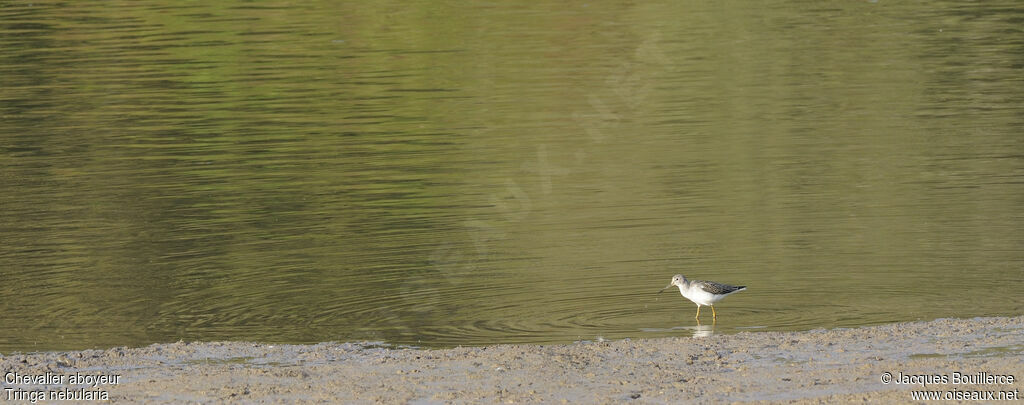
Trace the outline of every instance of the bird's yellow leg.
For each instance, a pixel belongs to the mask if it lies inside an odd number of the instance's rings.
[[[713,319],[717,319],[717,314],[713,306],[711,306],[713,313]]]
[[[698,304],[698,307],[695,318],[699,320],[700,307]]]

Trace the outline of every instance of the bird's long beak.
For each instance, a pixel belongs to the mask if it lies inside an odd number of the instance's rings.
[[[669,284],[669,285],[662,289],[658,292],[659,294],[667,289],[671,288],[672,286],[673,288],[673,284]]]

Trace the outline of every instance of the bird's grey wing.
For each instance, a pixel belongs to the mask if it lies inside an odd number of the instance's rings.
[[[725,284],[709,281],[702,281],[700,285],[702,289],[706,292],[719,295],[724,294],[729,294],[745,288],[745,286],[733,286]]]

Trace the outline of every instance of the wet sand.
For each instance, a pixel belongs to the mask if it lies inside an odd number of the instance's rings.
[[[506,345],[430,350],[363,344],[272,345],[236,342],[155,344],[148,347],[6,355],[0,358],[0,368],[5,375],[0,399],[28,399],[31,395],[98,398],[123,403],[243,402],[280,403],[704,403],[740,402],[833,403],[840,402],[913,403],[911,390],[934,390],[946,395],[987,395],[986,391],[1006,391],[1011,398],[1024,387],[1024,316],[1004,318],[948,319],[859,328],[800,332],[755,332],[694,338],[639,339],[540,346]],[[883,384],[884,373],[891,373],[893,381]],[[922,388],[921,381],[933,381]]]

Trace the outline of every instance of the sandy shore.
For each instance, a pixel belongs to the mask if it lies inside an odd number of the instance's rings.
[[[185,402],[356,403],[649,403],[794,402],[799,403],[844,402],[913,403],[911,390],[934,390],[943,395],[1018,395],[1024,383],[1024,318],[948,319],[852,329],[799,332],[757,332],[695,338],[642,339],[541,346],[512,345],[434,350],[383,347],[367,344],[269,345],[238,342],[161,344],[148,347],[6,355],[0,358],[0,368],[5,374],[1,399],[29,399],[33,396],[108,399],[112,402],[181,403]],[[889,384],[881,382],[887,372],[893,378]],[[934,382],[922,388],[922,380]]]

